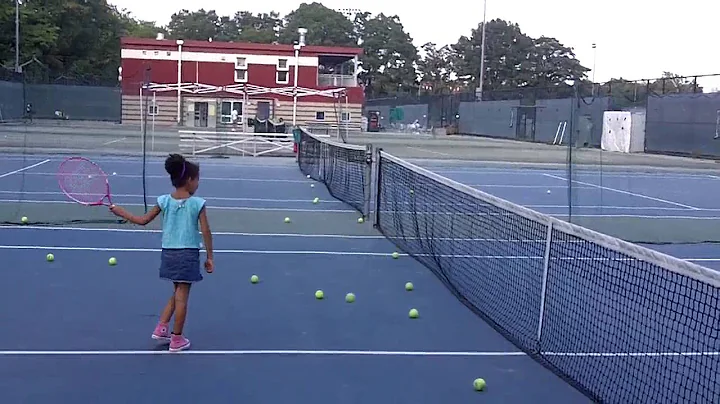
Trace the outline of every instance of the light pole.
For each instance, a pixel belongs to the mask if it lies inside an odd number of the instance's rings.
[[[595,83],[596,66],[597,52],[597,48],[596,43],[594,43],[592,44],[593,54],[593,59],[592,78],[592,82]]]
[[[304,28],[298,28],[299,38],[298,43],[294,45],[295,56],[294,75],[293,103],[293,107],[292,120],[293,127],[297,127],[297,94],[298,86],[299,64],[299,55],[301,48],[305,46],[305,36],[308,30]]]
[[[483,88],[483,84],[485,71],[485,63],[486,41],[486,18],[487,0],[483,0],[483,20],[482,24],[481,45],[481,58],[480,63],[479,82],[478,87],[476,91],[476,98],[480,101],[482,101]]]
[[[20,31],[19,29],[20,25],[19,12],[20,0],[15,0],[15,73],[21,73],[20,60]]]

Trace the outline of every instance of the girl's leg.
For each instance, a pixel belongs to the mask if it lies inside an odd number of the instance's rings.
[[[170,321],[174,313],[175,309],[175,293],[173,292],[162,312],[160,318],[160,322],[164,324],[169,324]]]
[[[190,341],[182,335],[187,313],[187,306],[191,284],[187,283],[175,283],[175,314],[175,321],[170,343],[169,350],[173,352],[180,351],[190,348]]]
[[[187,283],[176,283],[175,286],[174,301],[175,321],[173,330],[173,334],[178,335],[182,335],[187,313],[187,306],[191,284]]]
[[[175,294],[173,291],[173,294],[168,301],[161,314],[160,319],[152,336],[153,339],[163,341],[170,341],[169,323],[174,313],[175,309]]]

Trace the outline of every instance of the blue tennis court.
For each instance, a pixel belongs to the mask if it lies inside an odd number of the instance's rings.
[[[209,208],[217,207],[248,221],[248,228],[258,229],[254,217],[263,213],[269,230],[284,226],[288,231],[215,231],[216,272],[192,289],[186,331],[194,348],[181,354],[170,354],[149,337],[170,291],[169,285],[158,279],[160,232],[133,226],[119,229],[16,226],[0,228],[0,246],[6,259],[0,295],[0,322],[6,326],[0,336],[0,400],[4,402],[89,402],[126,403],[131,401],[340,403],[347,402],[487,403],[588,402],[587,398],[515,346],[460,302],[430,270],[405,254],[393,260],[394,245],[366,223],[357,223],[358,211],[330,197],[324,186],[304,177],[291,159],[202,160],[200,195],[208,200]],[[712,177],[618,173],[617,178],[605,176],[601,186],[591,174],[581,180],[590,198],[581,202],[578,214],[665,215],[712,215],[712,194],[694,198],[670,182],[706,188],[720,180]],[[563,170],[522,170],[510,168],[457,168],[427,164],[434,171],[487,192],[544,213],[563,215],[567,209],[566,182]],[[61,158],[8,156],[0,161],[0,200],[17,200],[21,172],[25,202],[51,206],[68,204],[53,178]],[[142,206],[144,202],[138,186],[143,174],[140,159],[121,157],[95,159],[109,173],[115,204]],[[720,268],[720,246],[709,244],[655,246],[651,247],[709,267]],[[149,202],[171,188],[160,159],[150,159],[145,177]],[[318,213],[343,226],[345,233],[323,231],[332,225],[316,218]],[[477,393],[472,386],[474,378],[485,378],[488,389]],[[603,207],[594,207],[593,190],[603,189]],[[345,303],[345,293],[355,293],[357,301]],[[421,313],[417,320],[407,317],[413,307]],[[323,289],[326,299],[316,300],[314,291]],[[55,262],[45,262],[46,253],[54,253]],[[108,266],[108,258],[117,257],[118,266]],[[254,273],[261,279],[257,285],[248,281]],[[405,291],[405,282],[413,282],[414,291]],[[632,180],[631,190],[622,186]]]
[[[470,402],[481,398],[486,402],[527,402],[536,400],[575,403],[587,400],[578,392],[512,345],[459,302],[424,266],[405,256],[393,260],[394,246],[381,235],[352,235],[357,224],[358,213],[329,197],[325,188],[304,177],[291,160],[278,161],[248,160],[236,164],[203,160],[200,193],[213,206],[234,207],[238,212],[274,209],[278,223],[287,215],[294,220],[286,226],[322,229],[323,223],[304,223],[306,212],[343,211],[348,234],[323,235],[321,231],[308,231],[304,234],[264,234],[220,232],[215,234],[216,271],[192,290],[186,330],[194,349],[183,354],[167,354],[149,338],[170,287],[158,278],[160,233],[136,227],[118,229],[10,227],[0,229],[5,279],[0,289],[1,321],[6,332],[0,334],[0,397],[3,402],[115,402],[172,400],[182,402],[216,401],[271,402]],[[143,203],[135,190],[141,174],[139,159],[107,158],[97,160],[110,175],[115,203]],[[61,159],[55,158],[25,171],[25,197],[43,202],[66,203],[53,181],[54,171]],[[160,160],[148,162],[148,193],[155,196],[170,189]],[[0,191],[8,201],[13,198],[13,174],[0,178]],[[2,161],[2,174],[23,168],[10,158]],[[474,392],[473,379],[484,378],[489,384],[485,392]],[[409,319],[408,313],[413,307],[421,313],[418,319]],[[358,300],[346,304],[344,296],[351,291]],[[324,290],[325,300],[314,299],[317,289]],[[261,278],[257,285],[248,281],[254,273]],[[45,262],[45,254],[54,253],[55,262]],[[110,267],[108,258],[117,257],[118,266]],[[414,291],[405,291],[405,282],[413,282]],[[169,388],[179,382],[183,389]],[[323,203],[311,203],[318,196]]]

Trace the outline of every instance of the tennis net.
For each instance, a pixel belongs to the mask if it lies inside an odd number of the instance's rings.
[[[716,402],[720,394],[720,275],[715,271],[549,217],[484,193],[431,172],[379,150],[375,155],[377,196],[374,222],[381,232],[401,249],[429,268],[467,306],[517,346],[595,401],[606,403],[639,403]]]
[[[369,148],[365,146],[342,144],[314,135],[303,129],[301,133],[298,148],[298,162],[301,172],[311,178],[324,184],[331,196],[346,203],[356,209],[364,215],[368,215],[370,199],[370,154]]]

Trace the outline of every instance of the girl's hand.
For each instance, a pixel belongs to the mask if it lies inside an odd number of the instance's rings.
[[[205,268],[208,273],[213,273],[214,269],[214,263],[212,259],[208,258],[205,262]]]

